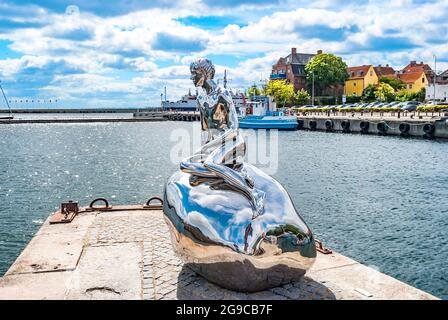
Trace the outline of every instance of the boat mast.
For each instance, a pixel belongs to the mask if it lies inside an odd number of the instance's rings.
[[[5,94],[3,89],[1,85],[1,79],[0,81],[0,88],[2,92],[2,94],[3,96],[9,111],[9,116],[12,116],[12,112],[8,101]]]

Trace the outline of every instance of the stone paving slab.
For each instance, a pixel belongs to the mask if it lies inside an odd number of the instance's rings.
[[[121,211],[82,213],[76,217],[72,223],[65,225],[49,225],[47,220],[4,277],[0,279],[0,299],[149,299],[153,300],[182,299],[198,299],[273,300],[296,299],[300,300],[323,299],[327,300],[340,299],[435,299],[435,297],[358,263],[351,259],[336,253],[329,255],[319,254],[315,264],[307,274],[299,281],[276,288],[260,292],[247,294],[224,289],[207,281],[185,266],[174,253],[171,243],[170,234],[161,210],[127,210],[124,206]],[[63,268],[49,270],[56,264],[65,263]],[[38,269],[32,266],[37,264],[48,267]]]
[[[141,267],[140,263],[141,259],[141,244],[137,242],[129,242],[125,243],[118,243],[108,246],[88,246],[84,251],[79,264],[72,276],[71,281],[68,285],[67,299],[123,299],[130,300],[141,299]]]
[[[0,279],[0,300],[7,300],[11,299],[18,300],[61,300],[65,298],[67,290],[67,286],[70,282],[73,275],[73,271],[65,271],[63,272],[28,273],[22,274],[16,274],[5,276]]]
[[[6,274],[8,275],[39,272],[40,273],[61,270],[74,270],[77,264],[84,245],[84,239],[85,233],[72,233],[68,235],[57,233],[51,236],[40,234],[35,236]]]

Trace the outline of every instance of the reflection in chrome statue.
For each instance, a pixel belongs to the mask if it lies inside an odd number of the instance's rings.
[[[237,114],[230,94],[227,90],[219,87],[212,80],[215,72],[213,64],[208,59],[200,59],[190,64],[191,78],[199,90],[198,101],[201,116],[202,138],[202,146],[200,150],[180,163],[180,169],[169,178],[164,190],[164,214],[171,231],[173,244],[176,252],[189,267],[212,282],[229,289],[250,292],[266,289],[300,279],[315,261],[316,253],[312,232],[297,212],[288,194],[278,182],[255,167],[242,161],[246,150],[244,139],[239,135]]]

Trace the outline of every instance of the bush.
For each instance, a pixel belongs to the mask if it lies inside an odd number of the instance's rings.
[[[296,92],[294,96],[294,101],[298,103],[299,105],[303,105],[307,103],[311,98],[309,94],[306,90],[302,88],[302,89]]]
[[[362,99],[362,101],[366,102],[370,102],[375,101],[376,97],[375,98],[375,93],[376,89],[374,85],[370,84],[363,90]]]
[[[435,112],[444,111],[448,111],[448,105],[438,105],[430,106],[420,105],[422,106],[418,106],[417,109],[418,112]]]
[[[356,103],[361,101],[361,96],[351,95],[346,97],[346,103],[350,104],[351,103]]]
[[[422,88],[419,92],[415,93],[408,92],[404,90],[401,90],[396,93],[395,99],[398,101],[420,101],[424,101],[426,94],[426,89],[424,88]]]

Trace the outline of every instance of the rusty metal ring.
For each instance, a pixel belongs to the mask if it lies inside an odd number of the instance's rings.
[[[89,208],[92,209],[110,209],[109,203],[107,199],[103,198],[98,198],[94,200],[90,203]],[[105,203],[105,206],[103,207],[98,207],[98,208],[93,206],[96,202],[100,201],[101,201]]]
[[[146,202],[143,207],[145,208],[149,208],[160,209],[162,207],[163,203],[163,202],[162,198],[156,196],[151,198],[147,201]],[[157,200],[161,203],[159,204],[152,204],[150,203],[154,200]]]

